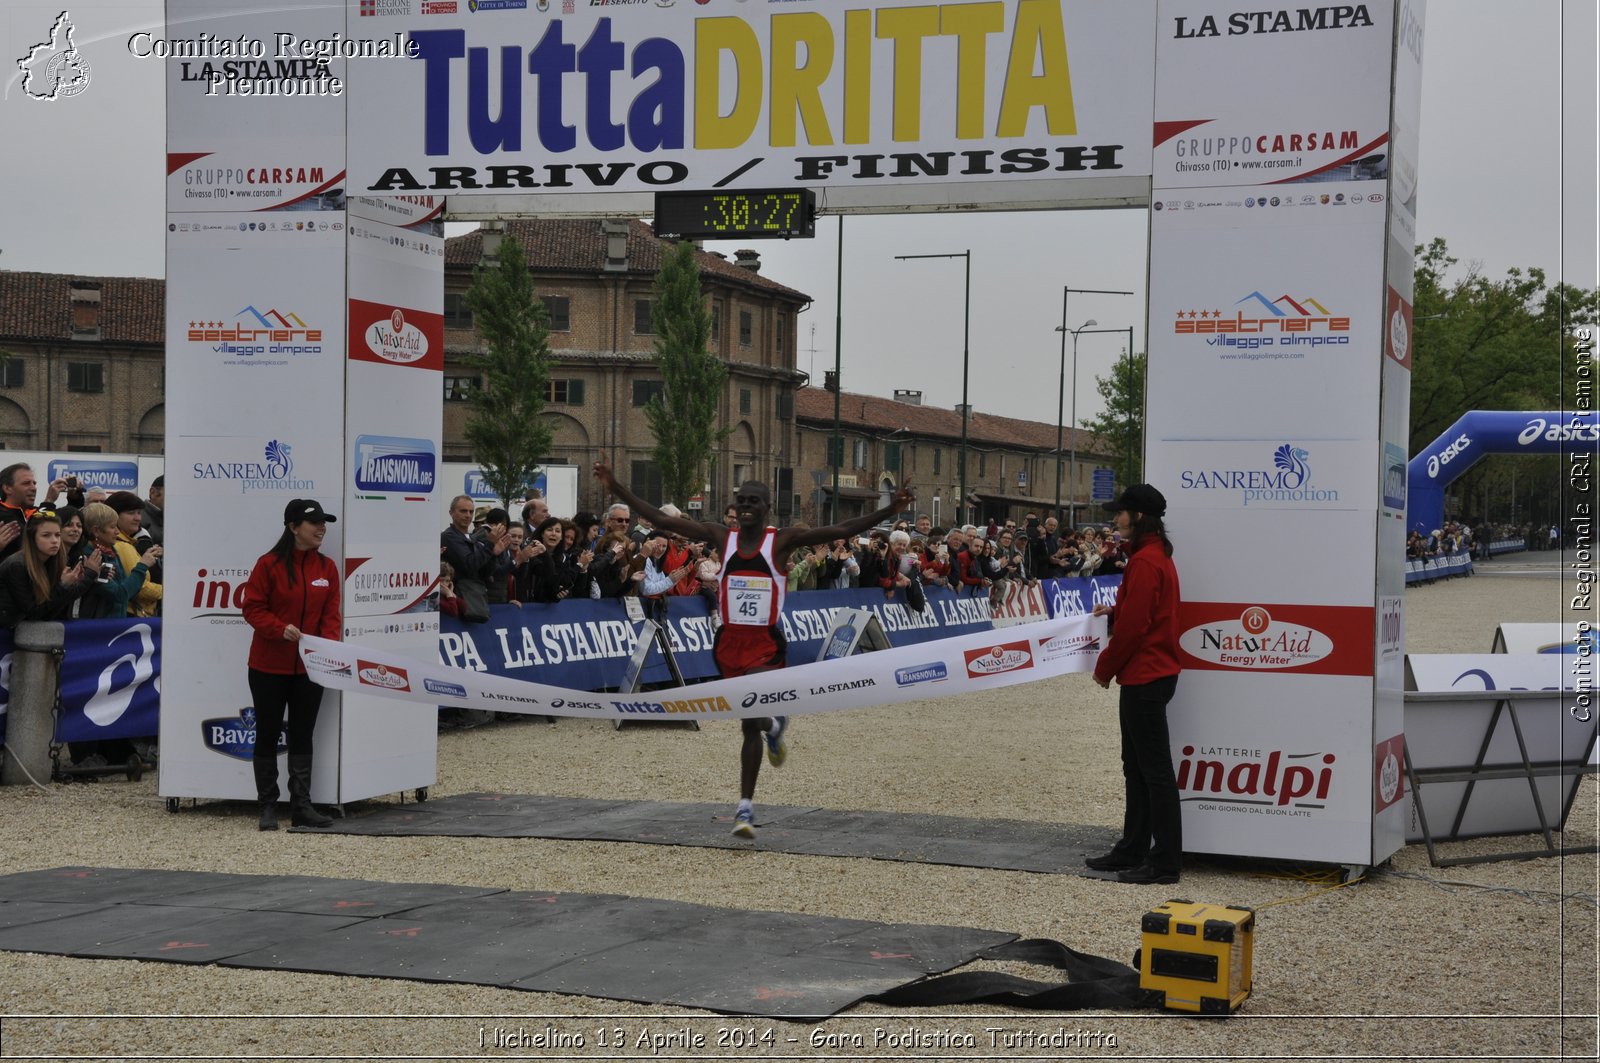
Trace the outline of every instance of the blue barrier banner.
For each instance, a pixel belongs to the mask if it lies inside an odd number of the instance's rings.
[[[157,617],[140,619],[78,620],[65,625],[64,657],[60,675],[62,710],[56,738],[65,742],[149,736],[159,733],[159,680],[161,665],[160,639],[161,623]]]
[[[490,620],[480,624],[464,623],[453,617],[441,616],[441,661],[446,664],[578,690],[617,688],[634,645],[635,625],[628,620],[620,601],[567,600],[559,603],[492,607]],[[787,594],[782,619],[791,664],[815,661],[836,609],[862,607],[872,609],[895,647],[991,629],[988,597],[956,594],[944,588],[928,588],[926,609],[919,614],[877,589],[818,591]],[[701,679],[718,675],[711,653],[713,635],[709,602],[698,595],[667,597],[666,630],[684,679]],[[671,682],[671,677],[660,654],[652,654],[641,676],[641,682]]]
[[[1456,575],[1471,574],[1475,571],[1470,554],[1467,550],[1458,550],[1450,554],[1424,560],[1408,559],[1406,566],[1405,580],[1408,585]]]
[[[1050,618],[1091,613],[1094,607],[1099,604],[1114,605],[1121,580],[1121,575],[1103,577],[1051,579],[1040,581]]]

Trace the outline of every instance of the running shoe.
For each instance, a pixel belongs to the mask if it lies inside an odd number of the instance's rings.
[[[787,749],[785,737],[789,722],[789,716],[774,716],[772,729],[765,734],[768,761],[774,767],[780,766],[785,762],[787,755]]]
[[[756,831],[752,809],[741,809],[736,812],[735,823],[732,833],[739,838],[753,839],[756,835]]]

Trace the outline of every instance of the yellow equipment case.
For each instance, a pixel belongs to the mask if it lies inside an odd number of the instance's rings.
[[[1226,1015],[1239,1008],[1251,992],[1254,913],[1250,908],[1195,903],[1178,899],[1168,901],[1144,915],[1141,922],[1140,985],[1150,1003],[1170,1010]]]

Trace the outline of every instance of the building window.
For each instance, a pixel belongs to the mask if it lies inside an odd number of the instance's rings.
[[[570,298],[565,296],[543,296],[541,300],[549,314],[551,331],[570,331]]]
[[[750,415],[752,408],[752,393],[750,389],[740,389],[739,394],[739,413],[742,415]]]
[[[644,335],[654,335],[654,330],[652,315],[652,301],[645,299],[635,301],[635,312],[634,333]]]
[[[942,450],[938,448],[933,448],[933,475],[937,476],[941,474],[942,458]]]
[[[774,350],[778,353],[783,353],[785,349],[786,325],[786,319],[781,313],[776,317],[775,324],[775,341]]]
[[[655,506],[661,505],[663,500],[663,490],[660,466],[652,461],[640,461],[636,460],[631,462],[631,490],[641,498]]]
[[[0,367],[0,388],[18,388],[24,386],[24,363],[14,356],[5,360]]]
[[[720,304],[713,304],[711,314],[711,323],[710,337],[713,342],[720,340],[720,328],[722,316],[722,308]]]
[[[740,311],[739,320],[739,341],[741,345],[748,346],[752,343],[753,320],[751,312],[747,311]]]
[[[584,379],[553,379],[548,382],[546,400],[550,404],[558,405],[579,406],[585,405]]]
[[[481,378],[477,376],[444,376],[444,402],[464,402],[469,400],[470,395],[481,387]]]
[[[901,468],[902,454],[902,443],[892,442],[884,444],[884,462],[885,470],[899,474]]]
[[[473,328],[473,316],[464,293],[446,293],[444,297],[444,307],[443,324],[446,329],[454,329],[469,330]]]
[[[830,435],[826,441],[826,457],[825,464],[830,468],[843,465],[843,440]]]
[[[68,387],[70,391],[99,393],[104,390],[103,372],[104,364],[100,363],[68,362]]]
[[[987,453],[980,451],[978,457],[978,476],[980,479],[986,477],[987,473]]]
[[[663,394],[664,390],[664,382],[659,380],[637,379],[632,382],[632,405],[637,408],[647,407],[655,396]]]
[[[856,438],[851,441],[852,447],[852,467],[863,470],[867,465],[867,444],[865,439]]]
[[[102,453],[102,447],[97,444],[69,444],[67,448],[68,452],[81,453]]]

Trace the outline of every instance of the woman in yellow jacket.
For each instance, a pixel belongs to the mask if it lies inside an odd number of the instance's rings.
[[[143,501],[134,492],[118,491],[107,498],[106,503],[118,516],[117,554],[125,572],[132,572],[146,548],[135,541],[142,521]],[[143,586],[129,604],[129,616],[153,616],[159,614],[162,597],[162,587],[147,570]]]

